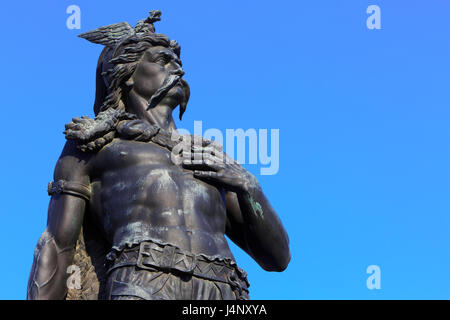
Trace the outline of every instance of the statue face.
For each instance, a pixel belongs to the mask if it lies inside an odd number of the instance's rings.
[[[176,54],[169,48],[158,46],[150,48],[145,52],[132,77],[133,84],[132,88],[140,96],[148,101],[157,91],[165,88],[170,75],[184,76],[184,72],[181,67],[181,62]],[[166,86],[167,91],[163,96],[163,100],[166,105],[170,105],[174,108],[184,100],[185,96],[185,92],[183,89],[183,84],[179,81],[177,81],[174,86]]]

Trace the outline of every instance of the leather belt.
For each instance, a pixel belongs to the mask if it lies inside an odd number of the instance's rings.
[[[115,269],[125,266],[136,266],[140,268],[153,271],[158,270],[169,272],[179,272],[192,275],[209,280],[227,283],[241,291],[242,290],[248,291],[248,284],[245,271],[241,269],[230,260],[210,260],[201,255],[195,255],[189,252],[184,251],[177,247],[169,245],[164,245],[148,241],[145,241],[134,247],[129,249],[124,249],[117,257],[108,271],[108,273]]]
[[[142,242],[139,249],[139,253],[136,264],[139,268],[145,269],[149,267],[154,267],[166,271],[176,270],[182,272],[193,274],[197,263],[197,258],[194,254],[181,251],[179,248],[168,245],[163,246],[150,242]]]

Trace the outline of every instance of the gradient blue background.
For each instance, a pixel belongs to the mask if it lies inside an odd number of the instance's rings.
[[[302,1],[121,1],[54,0],[4,2],[0,11],[2,34],[0,87],[2,91],[1,201],[0,266],[0,299],[24,299],[35,244],[45,226],[48,201],[46,188],[65,140],[61,132],[73,116],[93,115],[95,67],[101,48],[75,36],[102,25],[123,21],[133,24],[153,9],[161,9],[164,15],[155,28],[180,42],[186,77],[193,92],[181,127],[192,128],[194,120],[203,120],[203,128],[280,128],[280,172],[273,176],[257,176],[286,227],[291,239],[292,262],[284,273],[267,273],[236,247],[232,248],[240,265],[249,272],[252,299],[450,299],[450,197],[450,104],[450,1],[316,0]],[[371,3],[381,6],[382,30],[368,30],[366,9]],[[81,30],[68,30],[66,8],[72,4],[80,5],[82,13]],[[366,268],[373,263],[381,267],[381,290],[368,290]],[[259,166],[246,166],[257,175]]]

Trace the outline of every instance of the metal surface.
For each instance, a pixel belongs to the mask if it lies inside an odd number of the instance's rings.
[[[153,23],[160,19],[160,12],[154,10],[147,19],[139,21],[135,28],[123,23],[100,28],[80,35],[86,39],[106,46],[98,61],[96,102],[94,106],[95,120],[88,117],[75,118],[65,126],[67,141],[54,171],[54,181],[60,181],[50,186],[51,199],[49,206],[47,227],[36,247],[28,288],[28,299],[112,299],[107,285],[119,281],[115,277],[123,276],[119,287],[126,288],[122,296],[116,292],[115,299],[133,299],[140,296],[144,299],[151,298],[155,283],[151,281],[131,284],[136,278],[150,279],[148,272],[160,272],[197,288],[209,286],[211,290],[200,291],[189,298],[202,299],[240,298],[229,284],[221,282],[221,291],[210,280],[197,277],[191,272],[173,272],[168,266],[174,261],[166,261],[159,266],[153,261],[153,271],[135,266],[124,266],[122,270],[107,274],[105,268],[106,255],[111,262],[128,249],[149,241],[163,248],[172,248],[173,254],[163,255],[172,259],[175,253],[204,257],[219,264],[224,261],[235,261],[225,238],[225,234],[256,261],[264,269],[270,271],[283,271],[288,265],[290,257],[288,236],[255,177],[223,152],[220,146],[205,140],[193,146],[187,138],[171,139],[176,129],[172,116],[173,111],[180,105],[180,118],[186,108],[190,92],[181,65],[179,44],[161,34],[154,33]],[[67,288],[67,267],[74,264],[81,268],[81,289]],[[158,298],[173,299],[185,297],[174,287]],[[176,154],[174,146],[184,140],[191,152]],[[81,191],[80,186],[86,186],[90,192]],[[182,160],[174,163],[173,156]]]

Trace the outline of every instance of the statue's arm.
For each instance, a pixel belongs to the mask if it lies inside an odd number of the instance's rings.
[[[194,171],[194,177],[207,181],[212,181],[222,186],[226,192],[225,200],[227,209],[226,233],[229,238],[254,258],[263,269],[270,271],[283,271],[287,266],[290,260],[289,238],[278,216],[263,192],[256,178],[237,162],[222,151],[222,147],[218,144],[213,142],[205,147],[198,148],[184,157],[183,166]]]
[[[87,173],[86,156],[76,149],[73,142],[68,141],[56,165],[54,173],[54,181],[68,181],[67,192],[58,192],[52,195],[48,210],[47,227],[39,240],[35,250],[33,264],[28,282],[27,299],[64,299],[68,289],[66,284],[68,276],[67,269],[72,263],[76,243],[81,229],[86,203],[83,193],[71,186],[89,186],[89,177]]]
[[[287,266],[290,260],[289,239],[287,234],[277,214],[262,191],[258,183],[234,192],[229,190],[226,194],[227,218],[227,224],[226,233],[230,238],[234,242],[254,258],[262,268],[268,271],[283,271]]]

